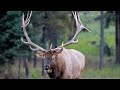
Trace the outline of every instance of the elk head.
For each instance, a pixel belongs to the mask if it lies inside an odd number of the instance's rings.
[[[36,53],[36,56],[44,60],[44,69],[47,73],[51,73],[54,68],[55,70],[55,68],[57,64],[57,58],[58,54],[59,54],[63,51],[63,47],[52,49],[52,43],[49,50],[46,50],[46,52],[41,52],[41,51]]]
[[[50,50],[46,50],[43,48],[39,46],[32,42],[27,33],[26,28],[28,25],[30,21],[30,19],[32,15],[32,11],[30,12],[28,12],[27,15],[26,19],[24,21],[24,15],[23,13],[22,20],[22,26],[24,34],[24,37],[25,35],[27,41],[24,41],[22,37],[21,39],[24,44],[30,45],[29,46],[32,51],[40,51],[40,53],[37,52],[36,55],[41,58],[44,59],[45,65],[44,63],[44,68],[48,73],[52,72],[52,70],[56,64],[57,60],[57,58],[58,54],[59,54],[63,51],[64,47],[70,45],[70,44],[74,44],[78,42],[78,40],[76,40],[76,38],[80,32],[84,29],[90,31],[84,26],[83,25],[80,19],[79,14],[79,13],[75,11],[75,12],[72,11],[73,16],[76,24],[76,32],[72,39],[69,41],[61,45],[56,48],[52,49],[52,45],[51,43]]]

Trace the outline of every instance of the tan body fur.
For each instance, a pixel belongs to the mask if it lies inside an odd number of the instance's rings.
[[[63,72],[62,75],[61,74],[59,78],[62,79],[80,79],[81,77],[81,73],[83,69],[85,66],[85,57],[82,53],[72,49],[66,49],[64,48],[62,52],[60,54],[59,53],[57,57],[57,61],[56,65],[57,63],[56,67],[58,67],[59,71],[59,72]]]

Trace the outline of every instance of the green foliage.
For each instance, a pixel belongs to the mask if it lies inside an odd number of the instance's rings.
[[[71,35],[70,31],[72,31],[72,26],[73,28],[72,23],[71,17],[70,14],[69,16],[70,12],[64,11],[47,11],[41,12],[35,11],[33,14],[33,16],[34,20],[32,21],[35,29],[38,30],[39,27],[40,28],[41,28],[41,30],[39,29],[39,32],[42,34],[43,34],[42,28],[41,27],[46,27],[46,33],[44,37],[45,38],[47,42],[51,42],[48,44],[51,44],[53,39],[52,39],[56,33],[57,37],[57,44],[59,45],[63,42],[61,41],[67,40],[70,36]],[[69,37],[66,37],[67,36]]]
[[[18,53],[22,50],[20,49],[21,47],[21,42],[20,38],[22,37],[23,33],[21,27],[21,12],[19,11],[6,11],[2,17],[1,15],[0,22],[0,30],[1,28],[0,33],[0,39],[1,37],[0,42],[0,49],[1,47],[0,54],[0,64],[4,64],[3,63],[11,61],[12,63],[12,59],[13,60],[15,56],[18,56]]]

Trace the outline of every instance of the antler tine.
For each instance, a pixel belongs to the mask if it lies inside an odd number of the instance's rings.
[[[31,41],[26,31],[26,25],[24,19],[24,14],[23,12],[22,21],[22,25],[25,37],[26,37],[27,41]],[[24,41],[23,44],[25,42],[22,38],[22,41]],[[25,45],[27,43],[26,41]]]
[[[27,14],[26,20],[24,20],[24,14],[23,12],[22,20],[22,24],[24,35],[25,36],[27,41],[24,41],[22,37],[21,40],[24,44],[30,45],[29,46],[32,51],[38,51],[39,50],[43,52],[46,52],[46,50],[34,43],[33,43],[27,33],[26,28],[28,25],[30,21],[30,19],[32,15],[32,10],[29,16],[29,11]],[[35,48],[32,48],[33,47]]]
[[[82,27],[88,31],[91,32],[88,28],[83,25],[79,15],[79,12],[76,12],[78,21],[81,25],[81,27]]]
[[[25,44],[29,44],[26,40],[25,42],[21,36],[21,41]]]
[[[76,19],[77,21],[77,16],[76,12],[72,11],[72,14],[76,22]],[[79,24],[78,23],[78,22],[75,23]]]
[[[30,49],[33,51],[38,51],[40,49],[38,48],[34,48],[36,49],[32,48],[29,44]]]
[[[62,45],[54,49],[50,49],[50,51],[52,51],[63,50],[63,46],[64,48],[63,44],[64,45],[62,41]],[[52,45],[52,44],[51,43],[51,45]]]
[[[83,25],[81,19],[80,21],[79,12],[76,12],[78,21],[81,25]]]
[[[50,51],[52,48],[52,43],[50,46]]]
[[[27,21],[29,17],[29,13],[28,11],[27,16],[25,21]]]
[[[29,13],[28,11],[27,16],[25,22],[25,24],[27,27],[30,22],[31,17],[32,15],[32,11]],[[30,15],[29,16],[29,14],[30,14]]]

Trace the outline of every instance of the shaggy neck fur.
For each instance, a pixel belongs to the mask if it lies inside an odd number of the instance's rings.
[[[60,54],[56,56],[56,60],[54,64],[53,66],[52,64],[51,70],[52,68],[52,72],[47,74],[50,76],[48,77],[55,79],[61,79],[63,75],[65,70],[65,65],[66,67],[64,60],[63,61],[61,56],[60,58]]]

